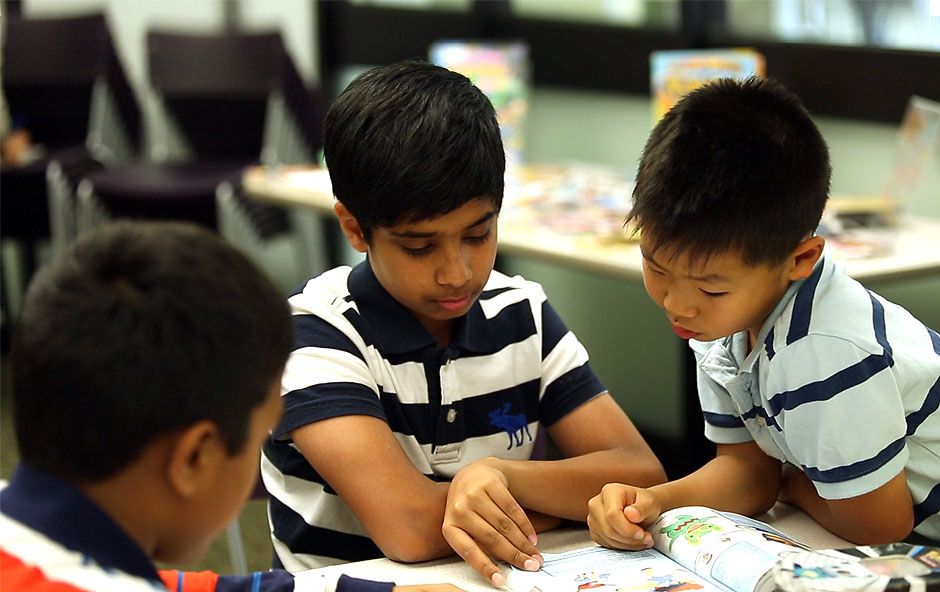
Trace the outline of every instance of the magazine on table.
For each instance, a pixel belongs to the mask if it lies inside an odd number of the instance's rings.
[[[783,555],[806,550],[805,546],[763,522],[733,513],[721,512],[705,507],[692,506],[679,508],[666,512],[647,529],[653,536],[654,548],[638,551],[615,550],[594,545],[555,554],[543,554],[545,561],[542,569],[535,573],[512,568],[506,585],[515,592],[599,592],[603,591],[660,592],[700,591],[705,592],[764,592],[773,589],[773,569]]]

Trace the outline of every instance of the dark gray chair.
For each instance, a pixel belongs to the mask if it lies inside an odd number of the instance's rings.
[[[237,182],[246,166],[258,163],[291,163],[312,162],[319,147],[321,110],[316,95],[305,87],[285,49],[278,33],[256,33],[186,34],[151,31],[147,36],[149,76],[160,114],[147,159],[116,169],[107,169],[91,174],[79,192],[80,204],[79,225],[83,230],[113,217],[162,218],[187,220],[217,229],[216,189],[221,182]]]
[[[130,159],[138,149],[140,137],[140,110],[116,53],[107,21],[102,14],[61,18],[10,18],[6,24],[3,49],[3,94],[14,126],[25,128],[30,132],[35,148],[29,161],[15,166],[4,166],[0,172],[0,189],[2,208],[0,216],[0,237],[16,241],[22,254],[20,274],[25,282],[38,265],[37,245],[51,240],[53,252],[57,252],[74,237],[74,187],[83,176],[106,165]],[[12,295],[6,268],[4,273],[5,307]]]

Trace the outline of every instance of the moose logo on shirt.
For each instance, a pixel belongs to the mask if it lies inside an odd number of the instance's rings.
[[[506,432],[509,438],[509,443],[507,450],[512,449],[514,441],[516,447],[522,446],[524,440],[523,435],[527,436],[531,443],[532,437],[528,429],[528,422],[525,414],[510,414],[511,403],[506,402],[501,407],[490,412],[489,415],[490,425],[500,428]]]

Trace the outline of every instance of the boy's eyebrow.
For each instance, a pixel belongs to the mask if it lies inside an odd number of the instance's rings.
[[[409,238],[413,239],[418,238],[430,238],[442,234],[438,232],[422,232],[409,230],[402,232],[389,231],[391,235],[400,238]],[[489,211],[475,221],[466,226],[464,230],[472,229],[485,223],[492,219],[496,216],[496,209]]]
[[[697,275],[690,273],[686,275],[690,279],[707,283],[726,283],[731,281],[727,276],[721,274],[713,273],[702,275]],[[648,254],[641,248],[640,251],[643,258],[660,268],[665,269],[652,256]]]
[[[730,280],[726,276],[719,274],[713,273],[700,276],[691,274],[687,276],[691,279],[707,283],[725,283]]]

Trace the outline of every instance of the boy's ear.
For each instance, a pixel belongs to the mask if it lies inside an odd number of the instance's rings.
[[[825,242],[825,238],[814,235],[800,242],[790,255],[790,268],[788,277],[790,281],[795,281],[806,278],[811,274],[816,263],[821,256]]]
[[[339,222],[342,232],[351,246],[358,251],[362,253],[366,253],[368,248],[368,244],[363,234],[362,230],[358,221],[341,202],[337,201],[334,205],[334,212]]]
[[[211,483],[216,477],[218,464],[226,457],[226,449],[217,426],[212,421],[204,420],[189,426],[177,435],[171,447],[167,469],[167,476],[171,489],[184,498],[190,498],[198,494],[206,483]]]

